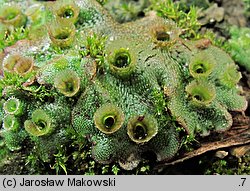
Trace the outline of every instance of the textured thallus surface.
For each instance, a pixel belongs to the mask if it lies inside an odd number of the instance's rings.
[[[173,157],[178,152],[179,146],[177,128],[184,127],[191,136],[198,134],[205,136],[212,131],[224,131],[232,126],[232,118],[229,111],[242,111],[246,109],[246,99],[240,95],[241,91],[237,84],[241,76],[231,58],[223,51],[209,44],[205,45],[203,40],[195,41],[187,41],[179,38],[180,31],[173,22],[158,17],[153,14],[145,18],[130,23],[120,24],[115,23],[105,10],[97,3],[89,0],[80,0],[75,2],[80,11],[76,25],[75,37],[68,47],[64,48],[60,51],[55,51],[60,44],[53,44],[48,34],[49,28],[54,27],[50,22],[54,18],[55,10],[67,4],[50,2],[51,3],[35,3],[40,9],[33,14],[28,15],[26,27],[31,27],[30,40],[5,49],[3,68],[4,74],[13,73],[4,67],[7,58],[15,54],[32,58],[34,63],[34,72],[37,82],[27,87],[31,88],[40,87],[50,87],[51,91],[55,91],[55,96],[49,100],[39,100],[30,93],[31,89],[20,88],[15,90],[15,86],[10,84],[3,86],[2,104],[12,97],[19,99],[24,105],[23,113],[13,117],[18,119],[18,127],[13,130],[4,127],[7,120],[8,111],[1,109],[1,116],[4,123],[1,131],[2,140],[10,150],[17,150],[22,148],[22,141],[28,137],[33,141],[35,153],[44,161],[48,161],[60,145],[67,145],[66,133],[68,128],[73,128],[78,136],[83,136],[93,143],[92,150],[92,155],[95,160],[101,163],[107,163],[118,160],[123,168],[130,169],[136,166],[145,152],[154,152],[159,161]],[[86,36],[94,33],[99,36],[104,35],[106,39],[104,48],[105,54],[104,61],[98,64],[95,60],[88,55],[83,57],[80,53],[85,47]],[[22,5],[23,12],[27,12],[29,4]],[[42,110],[45,114],[36,116]],[[41,10],[46,10],[47,16]],[[74,99],[73,105],[69,99]],[[36,55],[42,55],[47,58],[40,57]],[[42,128],[46,133],[41,133]],[[1,80],[7,77],[4,75]],[[65,22],[75,22],[69,20]]]

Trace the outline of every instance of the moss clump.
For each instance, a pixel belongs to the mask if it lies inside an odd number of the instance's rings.
[[[209,163],[209,167],[208,165],[206,168],[205,174],[208,175],[216,174],[223,175],[245,175],[249,174],[250,170],[249,165],[246,164],[248,164],[250,159],[249,155],[246,155],[239,158],[233,157],[231,156],[224,159],[212,159],[213,163]]]
[[[27,14],[27,22],[23,27],[30,32],[27,38],[10,47],[5,47],[11,44],[4,44],[4,54],[0,54],[0,59],[3,72],[0,79],[1,100],[0,119],[3,123],[3,132],[0,136],[3,147],[12,151],[21,152],[26,159],[35,166],[42,165],[43,172],[66,173],[82,172],[89,167],[87,173],[91,173],[102,164],[117,162],[123,168],[130,170],[136,167],[149,154],[157,161],[167,160],[173,157],[178,153],[180,146],[178,129],[185,129],[186,136],[193,140],[196,135],[206,136],[213,132],[225,131],[232,126],[232,117],[229,111],[245,111],[247,103],[241,92],[238,83],[241,76],[237,71],[237,67],[228,54],[206,41],[192,41],[180,38],[194,38],[199,27],[196,20],[196,11],[192,7],[188,13],[181,12],[179,5],[169,1],[152,1],[152,5],[161,17],[153,15],[131,22],[120,24],[116,22],[98,2],[87,0],[49,2],[37,3],[33,14],[30,5],[20,4],[22,12]],[[7,25],[3,24],[4,38],[9,29]],[[113,172],[118,173],[118,168],[114,165]],[[34,167],[32,172],[41,172]],[[38,162],[34,163],[34,158],[39,158]],[[18,28],[13,25],[14,31]],[[134,4],[146,1],[139,1]]]
[[[158,15],[165,18],[175,21],[178,26],[179,27],[183,30],[183,34],[181,36],[184,38],[195,38],[201,26],[199,22],[198,21],[198,11],[197,7],[193,6],[191,6],[189,10],[186,11],[184,6],[183,8],[183,3],[177,2],[172,1],[174,0],[159,0],[161,1],[156,0],[152,0],[152,4],[151,6],[153,10],[156,10]]]
[[[232,27],[230,30],[231,37],[226,47],[227,49],[235,60],[239,63],[239,65],[245,68],[246,68],[247,71],[250,71],[250,70],[249,52],[250,48],[249,47],[250,38],[249,36],[250,32],[249,28],[242,28]]]

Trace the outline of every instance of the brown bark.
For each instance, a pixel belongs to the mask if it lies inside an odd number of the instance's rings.
[[[239,126],[234,126],[229,130],[221,134],[216,135],[212,135],[210,136],[215,136],[216,141],[210,142],[205,142],[205,139],[208,139],[204,137],[204,142],[203,143],[201,139],[201,146],[197,149],[190,152],[185,153],[182,155],[177,157],[170,161],[161,162],[157,165],[154,167],[157,169],[165,166],[174,165],[178,163],[180,163],[186,160],[203,154],[209,151],[214,151],[222,148],[226,148],[230,147],[243,145],[250,144],[250,117],[247,117],[243,115],[237,115],[239,116],[235,116],[234,125],[238,125]],[[240,120],[241,124],[237,124]]]

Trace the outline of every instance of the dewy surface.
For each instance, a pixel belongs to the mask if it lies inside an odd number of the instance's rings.
[[[1,5],[0,30],[4,37],[1,41],[20,27],[29,31],[27,38],[16,42],[16,44],[4,48],[1,54],[1,79],[0,88],[2,93],[0,115],[2,124],[0,136],[1,146],[13,151],[25,149],[27,144],[33,146],[31,151],[44,162],[49,162],[61,146],[69,144],[68,132],[74,130],[75,136],[84,137],[92,144],[92,156],[98,163],[109,163],[116,160],[124,169],[132,169],[137,165],[144,153],[149,152],[155,153],[158,161],[172,158],[178,151],[179,145],[177,128],[183,127],[190,136],[200,135],[205,137],[214,131],[219,132],[227,130],[232,126],[232,118],[229,111],[245,111],[247,104],[245,99],[241,94],[241,89],[237,84],[241,77],[234,62],[227,53],[209,43],[205,47],[203,40],[195,41],[190,41],[179,38],[181,30],[171,21],[159,17],[152,13],[143,19],[123,24],[117,24],[100,5],[93,0],[78,0],[74,1],[26,1],[26,3],[6,3]]]

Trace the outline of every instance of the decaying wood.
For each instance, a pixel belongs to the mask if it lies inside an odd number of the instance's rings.
[[[219,149],[224,148],[242,145],[250,144],[250,118],[245,116],[241,116],[244,117],[244,122],[240,126],[236,126],[232,127],[229,131],[225,132],[217,137],[217,140],[213,142],[207,142],[201,143],[201,146],[197,149],[193,151],[186,153],[171,161],[168,161],[162,162],[155,166],[156,169],[158,169],[165,166],[174,165],[178,163],[180,163],[186,160],[203,154],[209,151],[214,151]]]

